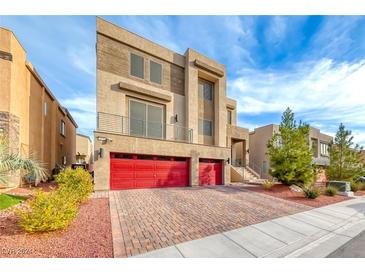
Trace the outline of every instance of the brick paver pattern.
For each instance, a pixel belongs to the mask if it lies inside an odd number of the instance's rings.
[[[149,189],[111,191],[109,195],[114,249],[114,257],[127,257],[188,241],[272,219],[310,209],[310,207],[258,193],[246,190],[239,186],[218,186],[209,188],[204,187]]]

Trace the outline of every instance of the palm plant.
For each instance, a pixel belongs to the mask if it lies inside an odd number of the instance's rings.
[[[6,178],[9,172],[16,171],[20,170],[25,172],[25,175],[31,176],[37,180],[47,180],[47,175],[46,170],[40,162],[30,158],[22,158],[19,154],[11,153],[9,149],[8,143],[5,137],[3,135],[0,139],[0,184],[6,185],[7,181]]]

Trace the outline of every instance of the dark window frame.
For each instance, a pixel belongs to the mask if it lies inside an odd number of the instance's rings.
[[[162,85],[163,77],[163,66],[162,64],[157,62],[153,60],[149,60],[150,74],[150,82],[160,85]],[[160,67],[160,78],[158,83],[158,81],[154,81],[152,78],[152,63],[153,63],[158,66]]]
[[[129,67],[130,65],[129,72],[130,76],[135,77],[139,79],[144,79],[145,77],[145,58],[142,56],[132,52],[130,52],[130,62]],[[132,60],[132,56],[143,59],[142,60],[142,75],[138,75],[138,73],[134,74],[133,75],[134,70],[132,68],[133,63]]]

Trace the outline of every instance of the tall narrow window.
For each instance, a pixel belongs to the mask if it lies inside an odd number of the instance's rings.
[[[60,125],[60,134],[64,136],[65,136],[65,123],[62,119]]]
[[[150,81],[155,83],[160,84],[162,83],[162,65],[151,60],[150,63]]]
[[[227,122],[230,126],[232,123],[232,111],[231,110],[227,110]]]
[[[199,134],[207,136],[213,136],[213,122],[211,120],[199,119]]]
[[[47,102],[44,102],[44,116],[47,116],[48,112],[48,106]]]
[[[213,99],[213,84],[207,81],[203,80],[199,80],[198,86],[199,92],[199,96],[203,98],[204,98],[204,100],[212,101]]]
[[[130,56],[130,73],[131,75],[139,78],[144,79],[144,58],[138,55],[131,53]]]
[[[311,145],[313,157],[316,158],[318,157],[318,139],[312,138],[311,141]]]
[[[329,156],[329,147],[327,143],[325,143],[321,142],[320,145],[320,152],[322,156]]]

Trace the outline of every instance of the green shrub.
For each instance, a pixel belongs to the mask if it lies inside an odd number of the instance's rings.
[[[93,190],[93,186],[92,179],[91,175],[86,170],[79,168],[75,169],[67,168],[60,172],[56,177],[56,181],[59,185],[59,189],[68,188],[69,194],[74,197],[79,204],[87,200],[90,196]]]
[[[325,191],[326,195],[329,196],[334,196],[336,195],[338,190],[336,189],[338,188],[332,187],[327,187]]]
[[[305,197],[311,199],[315,199],[319,196],[321,192],[319,188],[312,186],[307,186],[309,187],[304,187],[302,188],[304,193]]]
[[[37,192],[34,199],[29,202],[29,208],[24,210],[19,210],[16,212],[20,219],[19,224],[28,232],[41,232],[57,230],[66,228],[76,216],[79,204],[87,200],[92,192],[93,189],[92,178],[88,172],[82,169],[73,170],[68,168],[57,174],[56,181],[59,185],[58,189],[48,193],[41,191]]]
[[[37,192],[34,199],[29,202],[29,209],[21,210],[17,211],[17,214],[20,218],[19,225],[26,231],[31,233],[57,230],[66,228],[71,222],[77,214],[77,202],[73,199],[69,199],[67,189],[63,190],[56,190],[50,193],[48,193],[41,191]]]
[[[262,185],[264,189],[269,190],[275,185],[275,182],[273,181],[267,180],[266,179]]]
[[[356,192],[359,190],[360,190],[360,184],[356,182],[351,182],[351,191],[355,193]]]

